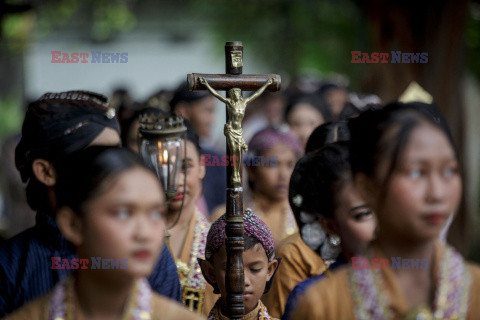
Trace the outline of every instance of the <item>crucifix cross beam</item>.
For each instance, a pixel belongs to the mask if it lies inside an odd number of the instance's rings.
[[[258,97],[265,91],[279,91],[282,80],[278,74],[259,75],[242,75],[243,69],[243,46],[241,42],[227,42],[225,46],[226,68],[226,74],[202,74],[194,73],[186,75],[190,90],[208,90],[214,96],[226,104],[226,122],[224,129],[227,147],[226,152],[228,157],[234,156],[238,161],[231,162],[227,168],[227,189],[226,218],[226,237],[227,264],[225,280],[227,295],[226,299],[227,305],[227,316],[231,319],[241,319],[245,313],[243,301],[244,285],[244,274],[242,257],[244,248],[243,193],[241,173],[242,151],[246,152],[248,148],[243,138],[243,131],[241,125],[247,104]],[[256,91],[250,97],[243,99],[241,91]],[[216,90],[227,91],[226,98],[219,94]]]
[[[244,91],[255,91],[261,88],[269,79],[273,78],[274,82],[267,87],[264,91],[273,92],[280,90],[281,81],[280,76],[276,74],[258,75],[248,74],[244,75],[218,74],[207,74],[193,73],[188,75],[187,82],[188,80],[189,90],[193,91],[204,90],[208,89],[200,83],[199,78],[204,78],[214,90],[227,91],[233,88],[238,88]]]

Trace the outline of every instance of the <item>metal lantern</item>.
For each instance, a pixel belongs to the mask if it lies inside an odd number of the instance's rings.
[[[140,125],[139,130],[139,147],[140,153],[147,165],[154,169],[157,175],[164,186],[167,199],[173,198],[177,193],[177,188],[179,183],[180,173],[184,155],[182,148],[182,141],[187,130],[182,117],[172,114],[166,115],[158,113],[159,114],[148,114],[140,115],[139,120]]]

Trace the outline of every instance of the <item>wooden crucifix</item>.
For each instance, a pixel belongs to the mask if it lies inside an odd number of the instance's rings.
[[[226,238],[227,263],[226,272],[227,308],[228,316],[232,319],[241,319],[244,314],[243,294],[244,290],[244,274],[242,257],[244,248],[243,199],[243,192],[241,175],[242,151],[248,151],[244,139],[241,124],[244,116],[246,105],[266,91],[279,91],[281,83],[281,77],[275,74],[261,75],[242,75],[243,67],[243,47],[242,42],[235,42],[227,42],[225,46],[226,66],[226,74],[188,74],[187,79],[190,90],[208,90],[217,98],[226,104],[226,123],[224,129],[227,145],[226,152],[229,159],[233,159],[227,167],[227,171]],[[245,99],[242,98],[242,91],[256,91],[253,95]],[[227,91],[226,98],[219,94],[216,90]]]

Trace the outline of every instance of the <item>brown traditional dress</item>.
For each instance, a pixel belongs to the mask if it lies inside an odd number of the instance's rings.
[[[295,233],[284,240],[277,251],[277,256],[282,259],[272,283],[270,291],[262,297],[262,300],[268,308],[271,316],[281,318],[284,312],[288,297],[291,291],[297,284],[308,278],[322,274],[327,268],[322,258],[303,241],[299,233]]]
[[[361,286],[363,279],[352,277],[354,270],[348,267],[341,267],[329,277],[313,285],[300,299],[298,306],[293,312],[292,319],[360,319],[364,318],[373,319],[462,319],[472,320],[478,319],[480,312],[480,270],[479,266],[453,258],[450,250],[438,242],[435,249],[435,257],[433,271],[435,275],[439,274],[438,270],[444,266],[450,266],[444,278],[448,281],[446,286],[442,286],[440,277],[435,276],[436,288],[435,297],[439,296],[442,302],[434,304],[438,306],[432,311],[425,308],[410,307],[397,279],[395,272],[391,268],[368,270],[380,272],[383,284],[381,294],[371,294],[371,286]],[[386,258],[379,249],[374,249],[374,258]],[[454,260],[460,261],[456,268],[452,268]],[[428,318],[428,313],[433,313],[433,318]],[[457,270],[461,270],[460,274],[454,275]],[[365,310],[367,306],[371,306],[369,310]],[[447,290],[442,293],[442,287]],[[384,304],[384,308],[378,307]]]
[[[199,320],[204,318],[200,315],[187,310],[176,302],[165,297],[161,296],[154,292],[152,292],[151,301],[151,318],[147,319],[156,320]],[[51,309],[52,292],[34,300],[6,317],[5,320],[49,320],[49,312]],[[55,320],[64,318],[55,317]]]

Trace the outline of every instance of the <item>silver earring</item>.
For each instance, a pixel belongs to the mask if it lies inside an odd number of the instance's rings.
[[[331,244],[333,246],[339,246],[341,243],[341,239],[339,235],[335,234],[329,236],[329,244]]]
[[[327,261],[329,260],[333,260],[337,259],[338,255],[341,253],[342,249],[340,245],[341,241],[340,237],[337,235],[331,235],[329,236],[328,237],[328,241],[325,241],[322,246],[320,250],[320,254],[323,260]]]

